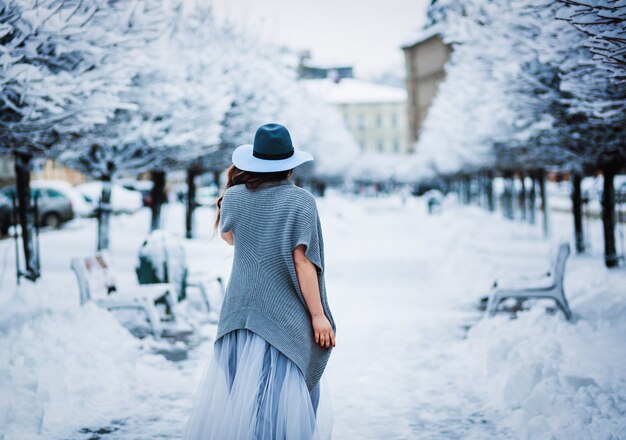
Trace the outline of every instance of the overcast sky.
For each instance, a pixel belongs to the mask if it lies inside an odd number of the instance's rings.
[[[251,31],[260,32],[263,37],[295,49],[310,49],[314,59],[323,62],[335,62],[355,65],[356,76],[366,77],[390,70],[403,72],[404,60],[400,45],[412,39],[424,23],[426,7],[430,0],[213,0],[216,17],[220,20],[226,19]]]

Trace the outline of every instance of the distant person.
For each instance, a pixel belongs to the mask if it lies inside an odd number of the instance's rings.
[[[288,130],[280,124],[266,124],[257,129],[253,145],[242,145],[234,151],[224,191],[217,201],[218,210],[215,225],[224,240],[234,246],[233,267],[220,317],[213,353],[197,391],[184,438],[197,440],[288,439],[330,439],[332,424],[332,411],[322,375],[335,342],[335,326],[326,297],[322,232],[314,198],[309,192],[293,184],[290,178],[293,168],[313,159],[312,155],[294,149]]]

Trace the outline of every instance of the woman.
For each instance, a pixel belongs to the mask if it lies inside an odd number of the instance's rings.
[[[242,145],[234,151],[225,189],[217,203],[216,227],[225,241],[234,246],[233,266],[220,316],[213,357],[203,376],[186,431],[186,439],[238,440],[243,439],[317,439],[330,438],[332,415],[321,378],[332,349],[335,345],[335,325],[326,299],[322,234],[314,197],[288,180],[294,167],[313,159],[311,154],[294,150],[288,130],[280,124],[267,124],[257,129],[253,145]]]

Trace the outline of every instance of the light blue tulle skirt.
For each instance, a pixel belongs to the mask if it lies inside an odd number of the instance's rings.
[[[293,362],[262,338],[249,330],[237,330],[227,334],[215,343],[213,356],[205,370],[195,397],[191,415],[188,422],[184,438],[190,440],[282,440],[311,439],[322,440],[331,438],[332,422],[332,411],[327,387],[324,378],[309,392],[301,372]]]

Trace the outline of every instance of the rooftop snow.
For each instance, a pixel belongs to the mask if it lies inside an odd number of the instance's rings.
[[[443,30],[441,25],[433,25],[429,27],[421,30],[420,30],[418,34],[412,39],[405,42],[401,47],[404,48],[408,48],[425,41],[437,35],[441,34]]]
[[[407,97],[406,89],[378,84],[350,78],[345,78],[337,83],[329,79],[323,79],[303,80],[302,82],[309,91],[318,95],[328,102],[333,104],[366,103],[406,102]]]

